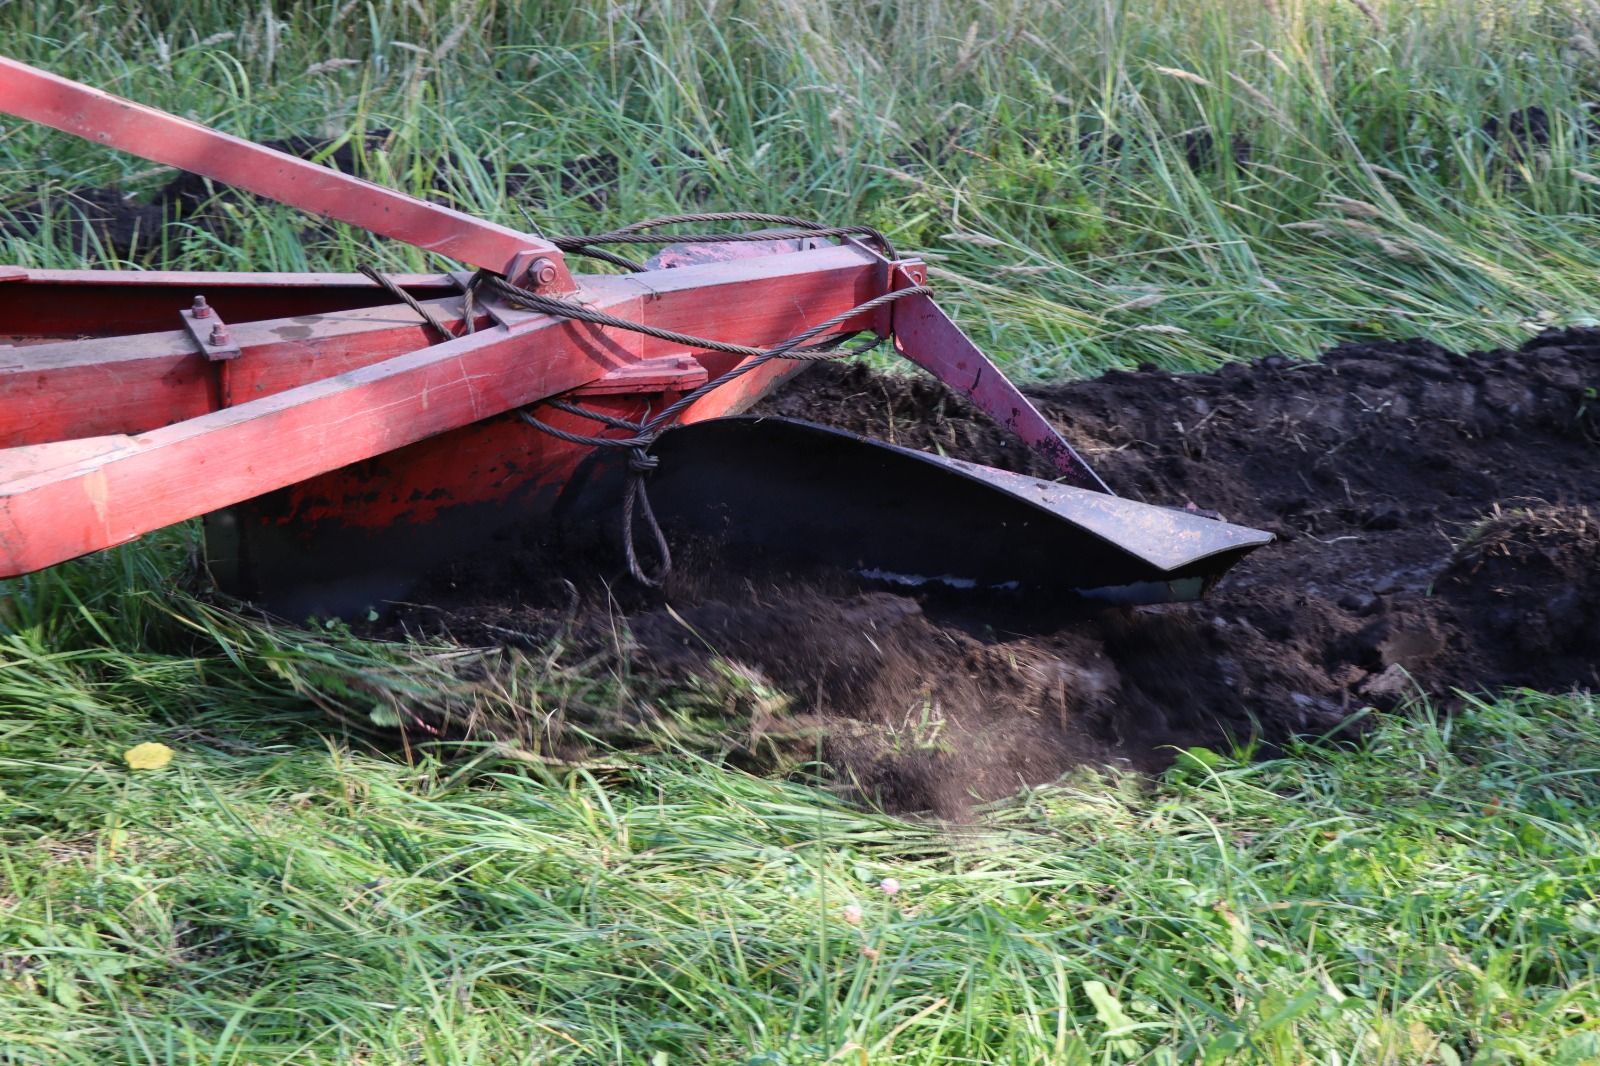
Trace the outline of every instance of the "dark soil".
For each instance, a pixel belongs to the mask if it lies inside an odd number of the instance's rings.
[[[1062,624],[976,615],[895,593],[747,575],[725,578],[686,559],[661,598],[618,586],[613,593],[540,559],[511,560],[494,575],[459,573],[439,586],[444,607],[408,620],[470,640],[543,639],[556,632],[616,641],[635,676],[676,684],[717,672],[789,694],[764,703],[750,733],[805,738],[857,790],[891,807],[960,815],[976,799],[994,798],[1086,763],[1160,769],[1176,746],[1250,744],[1269,752],[1293,737],[1349,734],[1364,707],[1391,708],[1418,694],[1450,704],[1458,694],[1517,686],[1556,691],[1600,685],[1600,473],[1600,424],[1593,399],[1600,382],[1600,330],[1543,334],[1521,350],[1455,355],[1421,341],[1340,347],[1314,363],[1275,357],[1201,374],[1131,371],[1035,392],[1035,400],[1119,493],[1152,503],[1198,505],[1277,534],[1198,604],[1115,610]],[[765,410],[860,431],[901,444],[1029,472],[1029,454],[933,380],[824,365],[767,402]]]

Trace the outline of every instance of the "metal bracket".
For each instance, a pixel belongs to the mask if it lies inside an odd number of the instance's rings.
[[[885,292],[927,284],[927,265],[921,260],[914,257],[888,262]],[[880,307],[875,314],[874,331],[881,337],[889,337],[894,333],[895,310],[899,305],[899,301]]]
[[[194,341],[201,354],[213,362],[233,360],[242,354],[241,348],[234,340],[226,324],[202,295],[196,295],[191,307],[180,310],[184,327]]]
[[[550,317],[541,312],[512,307],[502,300],[491,297],[481,298],[477,299],[477,306],[496,324],[513,332],[543,323]],[[459,288],[465,293],[474,275],[473,272],[457,271],[449,275]],[[539,295],[558,295],[552,290]]]
[[[628,394],[646,394],[654,392],[686,392],[706,384],[709,375],[706,367],[688,354],[645,359],[613,369],[603,376],[575,390],[574,395],[582,396]]]
[[[880,291],[885,293],[905,288],[927,284],[928,272],[927,264],[920,258],[908,257],[892,260],[888,259],[879,248],[860,237],[848,236],[843,239],[844,244],[852,246],[873,258],[880,264]],[[897,301],[884,305],[873,312],[872,329],[878,337],[887,338],[894,334],[895,309],[901,304]]]

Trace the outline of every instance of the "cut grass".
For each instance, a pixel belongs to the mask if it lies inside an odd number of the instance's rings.
[[[1159,782],[1090,774],[995,807],[975,826],[944,828],[849,810],[815,787],[753,778],[682,748],[580,770],[511,761],[499,747],[441,764],[426,753],[354,754],[325,713],[359,727],[391,725],[419,701],[465,716],[487,698],[538,712],[629,698],[626,678],[576,674],[553,659],[520,663],[498,691],[464,683],[466,651],[367,645],[340,631],[267,627],[176,590],[188,545],[180,532],[11,584],[0,618],[0,1062],[411,1062],[1582,1063],[1600,1060],[1600,847],[1600,722],[1594,699],[1526,694],[1472,702],[1456,718],[1386,718],[1359,745],[1254,764],[1192,756]],[[251,137],[319,136],[355,144],[366,176],[506,222],[577,232],[679,208],[755,208],[874,223],[934,262],[942,301],[1019,376],[1055,376],[1152,361],[1178,369],[1374,336],[1427,336],[1454,347],[1521,341],[1532,328],[1600,314],[1593,10],[1563,3],[1137,3],[510,3],[499,0],[80,5],[36,0],[0,6],[5,53]],[[121,182],[144,192],[167,179],[140,162],[20,124],[0,129],[0,213],[47,213],[44,227],[0,235],[0,259],[61,268],[108,260],[72,217],[71,189]],[[237,200],[237,239],[225,243],[184,220],[143,236],[134,259],[176,269],[427,268],[421,253],[339,229],[309,233],[288,209]],[[564,160],[611,153],[618,177],[603,193],[561,179]],[[130,772],[119,753],[149,739],[177,749],[167,770]],[[519,205],[506,195],[510,174],[539,167]],[[1516,136],[1539,107],[1548,140]]]

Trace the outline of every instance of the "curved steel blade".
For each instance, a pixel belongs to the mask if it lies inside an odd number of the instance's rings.
[[[891,445],[848,432],[790,419],[744,416],[711,420],[670,430],[651,449],[661,462],[649,484],[651,502],[670,535],[704,537],[719,546],[733,565],[802,561],[848,570],[864,578],[893,585],[1013,593],[1021,596],[1149,603],[1196,599],[1243,556],[1272,539],[1271,534],[1201,516]]]

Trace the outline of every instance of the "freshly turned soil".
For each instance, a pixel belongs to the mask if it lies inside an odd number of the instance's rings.
[[[640,694],[624,725],[647,724],[658,699],[686,686],[706,699],[705,677],[724,679],[713,695],[747,718],[743,742],[809,745],[860,795],[893,808],[959,815],[971,805],[1088,763],[1160,768],[1177,746],[1251,744],[1270,752],[1292,737],[1347,735],[1361,727],[1359,711],[1426,695],[1447,708],[1460,694],[1520,687],[1557,691],[1600,684],[1600,330],[1542,334],[1519,350],[1456,355],[1423,341],[1342,346],[1309,363],[1276,356],[1207,373],[1122,372],[1033,392],[1036,403],[1119,494],[1156,504],[1197,506],[1276,534],[1200,603],[1116,610],[1073,618],[1007,615],[816,575],[725,573],[714,552],[682,546],[669,584],[660,594],[629,585],[609,552],[535,540],[510,553],[465,559],[432,579],[425,599],[375,631],[422,630],[477,642],[543,646],[554,639],[627,677]],[[906,446],[1046,477],[1019,443],[933,379],[826,365],[805,374],[760,410],[854,430]],[[235,194],[181,174],[143,202],[106,188],[71,193],[73,239],[125,258],[154,250],[149,237],[178,214],[223,237],[230,222],[212,203]],[[564,190],[600,203],[616,179],[615,158],[599,155],[556,170]],[[1511,116],[1509,137],[1538,140],[1541,126],[1531,110]],[[342,171],[359,170],[357,153],[343,144],[327,160]],[[7,227],[26,234],[40,223],[21,204]],[[309,156],[328,146],[285,140],[272,146]],[[531,733],[526,723],[475,723],[475,729]],[[546,725],[541,741],[575,746]],[[550,175],[515,173],[517,188]]]
[[[960,816],[969,806],[1089,763],[1159,769],[1177,746],[1251,744],[1270,752],[1292,737],[1350,735],[1366,707],[1390,709],[1419,694],[1449,706],[1460,694],[1520,687],[1558,691],[1600,685],[1600,419],[1600,330],[1543,334],[1520,350],[1456,355],[1421,341],[1339,347],[1314,363],[1274,357],[1209,373],[1123,372],[1033,392],[1035,401],[1119,494],[1154,503],[1199,506],[1277,534],[1199,603],[1119,610],[1063,621],[989,616],[898,592],[786,576],[723,575],[686,552],[661,595],[593,580],[593,565],[539,555],[466,564],[437,582],[436,606],[405,621],[467,640],[538,639],[555,631],[612,642],[634,675],[672,684],[718,671],[788,695],[764,707],[752,733],[805,736],[854,790],[891,808]],[[1028,452],[934,380],[823,365],[768,401],[762,410],[855,430],[900,444],[1031,473]]]

